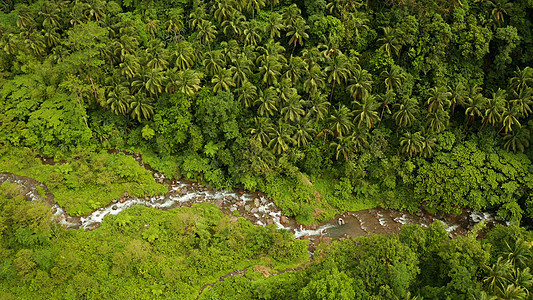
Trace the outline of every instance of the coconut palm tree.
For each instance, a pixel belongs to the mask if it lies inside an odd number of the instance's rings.
[[[522,127],[505,134],[504,139],[504,148],[508,151],[519,152],[517,151],[523,152],[529,147],[530,143],[530,131]],[[523,253],[517,252],[519,253],[511,252],[510,251],[508,259],[515,265],[517,260],[520,265],[522,265]],[[529,251],[529,247],[527,250]]]
[[[384,36],[378,39],[376,43],[381,44],[381,45],[379,49],[385,52],[388,56],[393,57],[393,53],[397,58],[399,55],[399,51],[400,53],[401,47],[400,41],[397,37],[397,33],[396,30],[390,27],[385,27],[383,28]]]
[[[179,71],[175,83],[176,89],[187,95],[187,98],[194,95],[201,87],[201,80],[204,74],[191,69],[183,71]]]
[[[417,132],[413,134],[413,133],[408,132],[404,134],[404,135],[400,140],[400,151],[406,154],[411,157],[421,153],[423,146],[423,139],[421,133],[422,132]]]
[[[461,82],[457,82],[457,83],[450,87],[449,88],[450,95],[449,100],[451,105],[452,111],[452,115],[454,115],[454,112],[457,105],[463,106],[465,104],[466,94],[466,90],[464,86]]]
[[[336,82],[342,83],[346,83],[350,75],[349,66],[348,68],[349,61],[343,54],[332,57],[334,58],[328,60],[328,66],[326,66],[325,71],[328,75],[329,74],[327,79],[329,83],[332,83],[332,87],[330,97],[330,102],[332,98]]]
[[[299,122],[301,118],[305,115],[305,110],[303,109],[303,105],[304,105],[306,101],[302,100],[300,96],[296,93],[293,93],[287,101],[286,105],[280,110],[281,114],[286,122],[288,121],[295,122]]]
[[[325,74],[322,69],[317,65],[315,65],[309,69],[308,76],[304,82],[304,90],[308,93],[310,98],[313,95],[317,95],[319,89],[323,89],[325,85]]]
[[[529,67],[525,67],[524,69],[517,68],[517,71],[513,72],[515,76],[511,78],[509,82],[509,86],[510,90],[512,90],[518,93],[522,90],[527,88],[533,86],[533,68]]]
[[[247,132],[252,135],[252,139],[254,139],[261,143],[263,146],[267,146],[271,139],[271,135],[274,131],[274,127],[269,118],[265,117],[255,117],[254,120],[254,126],[248,129]]]
[[[429,88],[429,97],[427,101],[428,107],[428,112],[435,113],[440,110],[446,110],[451,104],[449,98],[451,94],[445,87],[441,86],[437,87]]]
[[[258,59],[260,64],[259,71],[262,77],[262,82],[268,87],[272,85],[277,85],[278,79],[281,75],[282,65],[278,59],[277,55],[264,55]]]
[[[141,122],[143,119],[146,120],[150,119],[154,112],[153,106],[150,100],[151,99],[147,97],[142,93],[136,93],[138,94],[132,95],[132,99],[130,103],[130,107],[129,110],[133,119],[137,119],[138,122]]]
[[[257,98],[257,88],[252,83],[248,81],[244,81],[244,82],[240,88],[238,94],[239,94],[238,99],[244,105],[246,109],[247,108],[251,107]]]
[[[269,143],[268,142],[268,147],[276,154],[280,154],[288,150],[290,144],[296,144],[296,141],[292,137],[291,132],[294,129],[288,124],[283,123],[278,121],[278,127],[274,128],[271,134],[271,139]]]
[[[415,115],[417,114],[418,110],[418,104],[416,100],[408,98],[404,98],[401,103],[395,104],[397,110],[392,116],[399,127],[406,127],[410,126],[416,119]]]
[[[498,91],[493,93],[492,98],[488,98],[485,105],[485,109],[483,117],[483,123],[482,128],[488,124],[494,125],[501,120],[502,114],[505,109],[505,91],[498,88]]]
[[[257,112],[258,111],[259,116],[272,116],[274,115],[274,111],[278,111],[277,105],[278,95],[275,89],[273,88],[267,88],[264,92],[260,93],[259,97],[255,102],[256,105],[259,104]]]
[[[295,128],[294,133],[292,137],[295,142],[296,146],[301,147],[306,147],[309,142],[313,140],[313,137],[316,133],[315,129],[312,126],[312,124],[309,119],[304,118],[299,121],[295,126]]]
[[[276,12],[272,12],[269,18],[266,25],[266,32],[270,34],[269,35],[270,39],[274,39],[276,37],[280,38],[281,32],[286,30],[285,25],[283,22],[283,16]]]
[[[448,125],[449,119],[450,121],[450,116],[447,111],[441,109],[435,112],[431,112],[426,115],[426,126],[429,130],[430,132],[434,132],[439,133],[445,130]]]
[[[226,91],[230,91],[230,87],[235,87],[235,83],[232,76],[232,72],[231,71],[224,68],[214,75],[212,79],[212,83],[214,84],[213,88],[213,92],[217,92],[222,89]]]
[[[370,129],[374,126],[375,122],[379,120],[379,116],[377,110],[379,105],[373,95],[369,95],[359,101],[355,101],[354,120],[354,124],[356,124],[358,128],[365,126]]]
[[[325,119],[328,113],[330,105],[332,105],[327,100],[327,95],[318,93],[320,94],[318,94],[310,98],[310,109],[309,107],[307,117],[312,118],[317,122],[319,122]]]
[[[366,70],[362,69],[360,65],[356,64],[352,72],[351,80],[352,84],[348,86],[348,90],[354,99],[357,100],[361,99],[362,97],[366,97],[372,90],[373,81],[372,80],[372,75]]]
[[[179,70],[184,70],[192,68],[197,58],[196,53],[194,49],[190,43],[186,41],[179,41],[173,50],[173,56],[176,68]]]
[[[483,112],[485,111],[485,107],[487,100],[481,93],[478,93],[472,97],[468,97],[465,102],[466,109],[465,111],[465,115],[468,116],[467,122],[466,124],[475,122],[474,121],[476,116],[483,117]]]
[[[387,91],[392,90],[397,90],[401,89],[403,82],[404,81],[406,77],[401,67],[395,65],[391,65],[390,71],[386,70],[381,73],[381,76],[385,77],[384,82]]]
[[[290,79],[292,83],[297,84],[303,76],[303,75],[307,73],[307,64],[301,57],[297,56],[291,56],[288,62],[287,69],[284,74],[283,76],[286,78]]]
[[[118,84],[115,85],[108,91],[106,103],[111,111],[117,115],[121,114],[125,116],[130,108],[130,104],[132,100],[132,96],[131,96],[127,87],[123,85]]]
[[[342,137],[348,135],[352,128],[353,124],[351,120],[352,114],[351,112],[345,105],[341,104],[336,108],[332,111],[329,117],[330,130],[336,135],[334,136]]]
[[[486,266],[485,269],[488,274],[488,276],[483,279],[485,286],[490,292],[495,293],[504,290],[509,283],[509,277],[512,270],[512,264],[508,260],[504,260],[500,255],[495,263],[491,266]]]
[[[291,53],[293,53],[296,46],[298,44],[303,47],[304,41],[304,40],[309,38],[309,36],[306,31],[310,28],[309,27],[303,18],[298,18],[294,24],[292,26],[288,27],[288,31],[286,34],[287,37],[290,37],[289,44],[293,45],[293,49]]]

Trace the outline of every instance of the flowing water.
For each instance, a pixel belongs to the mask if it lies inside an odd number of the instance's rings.
[[[362,236],[382,233],[387,234],[399,231],[400,227],[405,224],[418,224],[425,228],[438,219],[423,210],[413,214],[405,212],[378,208],[352,212],[347,212],[329,221],[318,225],[306,226],[299,224],[292,218],[283,216],[281,211],[271,199],[260,193],[246,193],[242,191],[233,192],[213,189],[189,182],[173,181],[169,183],[169,190],[167,194],[159,196],[142,198],[134,197],[125,197],[115,200],[109,205],[82,217],[73,217],[66,214],[65,210],[53,201],[53,196],[43,184],[33,179],[8,173],[0,173],[0,183],[6,181],[16,183],[22,186],[27,199],[32,201],[45,200],[51,205],[56,221],[69,228],[91,230],[97,228],[105,217],[110,214],[115,215],[132,206],[139,205],[161,209],[167,209],[206,202],[214,203],[225,212],[231,214],[236,211],[256,225],[263,226],[274,224],[279,228],[286,229],[294,233],[296,238],[303,238],[328,237],[334,239]],[[496,221],[492,213],[467,211],[456,217],[449,216],[440,220],[451,235],[460,235],[472,228],[476,224],[483,220],[487,221],[489,226],[493,226]],[[159,181],[167,181],[161,173],[154,172],[154,178]],[[36,189],[40,185],[46,192],[45,198],[41,198]]]

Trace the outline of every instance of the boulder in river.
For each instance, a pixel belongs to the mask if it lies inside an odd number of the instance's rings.
[[[256,198],[255,197],[254,202],[255,207],[259,207],[260,206],[260,202],[258,198]]]
[[[242,207],[243,206],[243,202],[241,201],[237,201],[236,204],[237,206]]]
[[[282,215],[280,219],[280,221],[283,225],[287,225],[289,222],[288,218],[287,217]]]
[[[249,205],[245,205],[244,208],[246,212],[250,212],[251,211],[251,207]]]
[[[112,210],[117,210],[117,206],[115,205],[113,205],[112,208]]]

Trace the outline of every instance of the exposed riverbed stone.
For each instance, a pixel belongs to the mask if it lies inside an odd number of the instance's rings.
[[[256,198],[255,197],[254,202],[255,207],[259,207],[260,206],[260,202],[258,198]]]
[[[280,218],[280,222],[284,225],[286,225],[290,222],[289,221],[287,217],[282,215]]]

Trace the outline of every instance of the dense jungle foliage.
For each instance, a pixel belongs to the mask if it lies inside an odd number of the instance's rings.
[[[10,172],[44,181],[71,215],[82,215],[103,205],[125,192],[135,196],[154,195],[166,192],[131,157],[113,152],[142,153],[144,161],[170,178],[185,178],[223,188],[239,187],[267,192],[287,214],[306,224],[326,219],[339,212],[378,206],[414,210],[423,207],[435,213],[459,213],[463,208],[490,209],[515,225],[493,229],[483,240],[476,239],[478,228],[467,236],[451,239],[438,223],[428,228],[405,226],[399,234],[320,244],[312,264],[308,264],[307,243],[273,227],[255,227],[243,219],[231,220],[212,205],[204,205],[167,211],[136,207],[105,219],[100,229],[88,232],[66,230],[53,223],[47,204],[27,202],[15,184],[0,185],[0,299],[197,298],[202,287],[233,271],[244,270],[242,275],[230,277],[201,292],[200,299],[524,299],[531,297],[533,236],[517,224],[533,217],[531,142],[533,103],[533,0],[364,0],[116,0],[0,1],[0,172]],[[43,164],[39,157],[53,157],[59,164]]]
[[[484,239],[476,239],[483,223],[467,235],[450,239],[442,223],[435,223],[424,230],[418,225],[405,225],[399,234],[381,235],[321,243],[315,251],[313,263],[308,261],[307,240],[297,240],[286,230],[277,230],[273,224],[266,227],[254,226],[247,220],[223,215],[219,208],[211,204],[202,204],[165,211],[138,206],[105,218],[100,229],[89,231],[66,230],[52,220],[49,204],[27,201],[18,185],[4,182],[0,187],[0,299],[169,299],[351,299],[530,299],[533,282],[533,234],[516,225],[495,227]],[[223,281],[217,281],[227,275]]]
[[[517,221],[533,214],[530,192],[533,185],[529,147],[532,105],[533,71],[533,1],[478,0],[438,1],[257,0],[171,1],[2,1],[0,20],[0,142],[6,147],[29,147],[39,154],[63,159],[113,149],[143,153],[144,160],[170,177],[191,179],[220,187],[239,187],[267,192],[289,214],[306,223],[331,217],[335,212],[377,206],[414,210],[422,205],[434,212],[455,213],[464,208],[495,209],[502,218]]]

